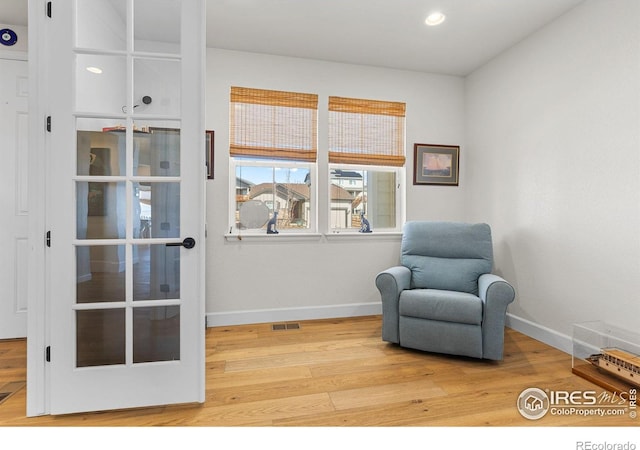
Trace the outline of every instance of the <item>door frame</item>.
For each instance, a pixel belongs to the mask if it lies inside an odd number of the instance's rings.
[[[46,77],[39,73],[39,62],[45,57],[47,50],[46,42],[41,38],[47,26],[45,11],[46,0],[28,0],[28,44],[29,52],[28,65],[29,87],[29,165],[31,170],[28,184],[30,209],[28,237],[29,247],[28,264],[30,280],[27,290],[27,308],[29,312],[27,319],[27,416],[36,416],[46,414],[48,410],[46,395],[47,373],[45,357],[45,351],[48,332],[47,324],[46,291],[46,255],[45,251],[46,221],[46,133],[45,124],[46,110],[43,99],[47,97]]]

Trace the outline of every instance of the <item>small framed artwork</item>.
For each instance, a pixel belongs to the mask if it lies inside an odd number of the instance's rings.
[[[206,130],[206,159],[207,175],[207,179],[214,179],[214,131]]]
[[[101,182],[88,182],[88,216],[107,216],[109,213],[106,198],[108,189],[107,183]],[[111,148],[91,148],[89,155],[89,174],[93,176],[106,176],[111,175]]]
[[[459,146],[422,144],[414,144],[414,174],[413,185],[439,185],[458,186],[459,180]]]

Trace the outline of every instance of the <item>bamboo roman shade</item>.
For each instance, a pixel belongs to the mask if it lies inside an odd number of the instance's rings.
[[[236,87],[232,87],[230,102],[230,155],[315,162],[317,155],[317,115],[318,95],[309,94]]]
[[[329,97],[329,163],[339,163],[392,166],[403,166],[405,162],[405,103],[335,97]]]

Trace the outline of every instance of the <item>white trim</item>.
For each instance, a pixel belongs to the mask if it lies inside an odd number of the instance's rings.
[[[31,57],[29,61],[29,119],[30,133],[28,145],[28,154],[30,171],[28,184],[29,196],[29,250],[28,261],[29,271],[27,329],[27,385],[26,416],[42,415],[48,412],[47,388],[48,372],[44,356],[48,338],[48,312],[46,308],[46,255],[44,238],[47,227],[45,214],[46,208],[46,191],[45,186],[47,145],[44,126],[46,89],[46,75],[39,70],[45,59],[46,52],[43,35],[45,27],[44,0],[29,0],[28,19],[31,25],[28,30],[28,44]]]
[[[327,240],[347,240],[351,239],[356,240],[387,240],[400,242],[402,237],[402,232],[398,231],[386,232],[388,231],[378,232],[374,231],[371,233],[361,233],[357,231],[337,231],[330,233],[324,235]]]
[[[558,332],[520,317],[507,313],[506,318],[506,326],[553,347],[570,355],[572,354],[573,344],[572,337]]]
[[[323,235],[318,233],[307,233],[287,232],[285,231],[278,234],[268,234],[264,231],[260,234],[250,233],[244,235],[242,231],[231,234],[225,234],[224,237],[227,242],[237,243],[242,242],[260,242],[262,245],[266,242],[287,242],[304,240],[315,241],[319,241]]]
[[[304,240],[313,241],[319,241],[325,238],[327,241],[338,240],[342,241],[347,240],[352,240],[356,241],[363,240],[379,240],[400,241],[402,237],[402,232],[382,232],[362,233],[355,231],[350,231],[327,233],[299,233],[293,232],[289,233],[285,231],[278,234],[273,234],[269,235],[264,232],[261,234],[245,234],[241,233],[225,234],[224,237],[227,242],[236,243],[245,242],[243,243],[256,242],[264,243],[269,241],[274,242],[288,242]]]
[[[206,313],[206,321],[207,327],[241,325],[257,323],[265,323],[285,321],[326,319],[363,316],[378,315],[382,314],[382,305],[378,302],[372,303],[359,303],[339,305],[275,309],[263,310],[237,311],[214,313]]]
[[[382,315],[382,303],[375,302],[373,303],[359,303],[340,305],[288,308],[210,313],[206,314],[206,327],[229,326],[301,320],[313,320],[376,315]],[[556,331],[517,316],[507,313],[506,318],[506,326],[524,334],[531,338],[542,342],[568,354],[572,354],[572,338]]]
[[[15,60],[27,61],[28,59],[28,54],[27,52],[19,51],[6,51],[0,50],[0,59]]]

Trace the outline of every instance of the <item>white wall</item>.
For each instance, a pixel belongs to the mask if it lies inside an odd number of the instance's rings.
[[[378,272],[399,262],[399,237],[364,236],[288,241],[225,241],[224,234],[229,231],[228,214],[229,201],[228,114],[229,92],[232,85],[259,88],[314,93],[319,94],[319,161],[326,161],[327,100],[330,95],[406,102],[407,106],[407,206],[407,219],[460,220],[463,216],[464,186],[443,188],[412,185],[413,143],[464,145],[464,82],[462,78],[327,62],[212,49],[207,50],[207,129],[215,130],[215,179],[207,182],[207,311],[209,324],[225,324],[366,314],[379,311],[380,298],[373,279]],[[319,212],[328,210],[322,190],[319,194]],[[327,229],[327,214],[320,214],[319,232]],[[318,174],[319,179],[328,179],[326,165],[320,164]],[[463,158],[461,171],[466,169]]]
[[[640,18],[640,3],[636,0],[588,0],[474,73],[466,79],[467,145],[467,163],[462,178],[466,186],[466,220],[487,222],[493,225],[497,270],[516,285],[517,299],[509,308],[510,315],[569,337],[574,322],[601,320],[632,330],[637,330],[640,311]]]

